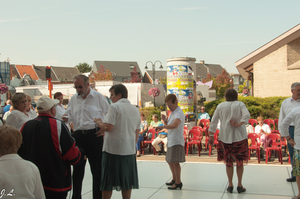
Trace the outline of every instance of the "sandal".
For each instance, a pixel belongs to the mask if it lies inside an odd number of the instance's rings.
[[[246,189],[242,186],[240,187],[239,185],[237,188],[238,193],[241,193],[246,191]]]
[[[233,186],[228,187],[230,186],[228,186],[227,191],[231,193],[233,192]]]

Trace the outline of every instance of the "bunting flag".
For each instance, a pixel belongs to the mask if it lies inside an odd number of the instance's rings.
[[[210,88],[211,88],[213,84],[213,80],[212,79],[211,81],[204,83],[200,81],[199,81],[195,84],[200,85],[205,85],[209,87]]]
[[[210,81],[203,84],[206,85],[210,88],[211,88],[213,84],[213,80]]]

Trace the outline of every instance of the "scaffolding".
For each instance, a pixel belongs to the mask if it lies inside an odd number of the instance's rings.
[[[8,87],[10,84],[10,63],[8,62],[0,62],[0,79],[1,83],[5,83]]]

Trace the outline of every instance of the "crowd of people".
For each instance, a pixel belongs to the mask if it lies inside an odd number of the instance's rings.
[[[111,99],[113,103],[109,105],[105,97],[100,93],[90,88],[88,78],[83,75],[76,75],[74,79],[74,84],[77,94],[72,96],[66,109],[63,104],[63,95],[60,91],[54,94],[54,99],[47,97],[41,97],[37,102],[36,107],[32,107],[30,96],[23,93],[15,93],[10,100],[7,100],[0,126],[0,180],[0,186],[13,190],[11,194],[20,198],[53,198],[58,199],[67,197],[68,191],[73,190],[72,199],[81,198],[82,186],[86,162],[89,161],[93,183],[93,198],[111,198],[113,190],[122,191],[122,198],[130,198],[132,189],[138,189],[139,185],[136,158],[141,156],[141,144],[143,140],[152,138],[151,133],[146,133],[152,128],[158,133],[151,143],[159,155],[166,153],[166,159],[172,175],[172,180],[166,184],[170,190],[182,189],[183,185],[181,178],[181,163],[185,162],[184,136],[183,138],[185,116],[179,105],[175,94],[166,95],[165,102],[171,113],[167,116],[162,113],[160,122],[157,114],[152,115],[152,122],[148,125],[145,115],[129,102],[127,88],[121,84],[112,86],[109,90]],[[248,145],[257,144],[261,147],[261,159],[271,140],[267,137],[271,132],[270,126],[264,123],[264,118],[260,116],[256,119],[258,123],[253,131],[261,137],[253,143],[248,139],[246,125],[250,118],[250,114],[245,104],[238,100],[238,93],[233,89],[228,89],[225,94],[226,101],[217,106],[208,126],[209,143],[213,146],[215,134],[219,128],[217,151],[217,160],[225,162],[228,181],[227,192],[232,193],[234,188],[233,181],[234,166],[235,164],[238,179],[237,192],[241,193],[247,191],[242,182],[244,170],[244,164],[248,162],[249,154]],[[283,101],[280,111],[278,128],[281,136],[286,138],[291,159],[292,169],[291,177],[286,180],[292,182],[296,181],[300,191],[300,143],[300,126],[299,122],[300,116],[300,83],[296,82],[291,85],[292,97]],[[205,112],[205,107],[201,107],[197,124],[202,127],[201,119],[210,119],[209,114]],[[8,176],[14,176],[13,180]],[[73,174],[71,169],[73,165]]]

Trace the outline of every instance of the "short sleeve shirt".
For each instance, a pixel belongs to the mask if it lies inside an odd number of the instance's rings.
[[[167,144],[169,148],[170,147],[177,145],[181,145],[184,146],[184,139],[183,134],[184,126],[185,116],[183,112],[179,106],[170,114],[170,115],[168,119],[168,124],[170,124],[174,123],[175,120],[178,119],[181,121],[179,125],[176,129],[168,129],[168,140]]]

